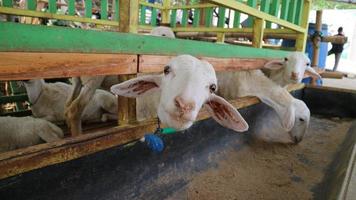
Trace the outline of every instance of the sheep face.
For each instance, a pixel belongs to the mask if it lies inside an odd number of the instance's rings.
[[[160,101],[157,112],[160,119],[163,123],[173,128],[180,130],[189,128],[195,120],[202,106],[205,106],[209,114],[219,123],[224,126],[239,132],[248,130],[248,125],[235,108],[222,98],[214,94],[217,89],[217,80],[213,66],[207,62],[198,60],[197,58],[187,55],[182,55],[174,58],[165,66],[163,74],[159,75],[142,76],[122,83],[117,85],[112,86],[111,91],[116,94],[128,97],[137,97],[154,92],[161,91]]]
[[[161,27],[156,27],[151,30],[150,35],[154,36],[158,36],[171,38],[175,38],[174,32],[169,27],[159,26]]]
[[[292,105],[295,111],[295,120],[294,125],[292,129],[289,133],[292,141],[296,144],[300,142],[306,132],[309,125],[310,117],[310,111],[304,102],[298,99],[294,99]]]
[[[282,70],[282,77],[281,77],[285,83],[300,83],[302,80],[305,74],[312,76],[319,79],[321,77],[311,66],[310,60],[304,53],[300,52],[293,52],[288,55],[283,61],[278,61],[274,60],[269,62],[265,64],[264,68],[266,68],[274,70]]]

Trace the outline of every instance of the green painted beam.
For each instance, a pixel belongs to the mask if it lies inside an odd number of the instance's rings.
[[[189,54],[195,56],[222,57],[229,58],[233,57],[248,58],[280,58],[286,56],[288,52],[284,51],[267,49],[259,49],[243,46],[210,43],[208,42],[166,38],[143,35],[115,32],[98,31],[92,30],[74,29],[63,27],[52,27],[24,24],[4,22],[0,22],[0,51],[5,52],[62,52],[95,53],[115,53],[138,54],[165,55]]]
[[[219,13],[218,11],[219,15],[218,20],[218,26],[216,27],[220,27],[223,28],[225,24],[225,13],[226,9],[223,7],[219,7]]]
[[[194,10],[193,26],[194,27],[198,27],[199,26],[200,18],[200,10],[202,9],[196,8]]]
[[[30,10],[36,10],[37,5],[37,1],[35,0],[27,0],[27,9]]]
[[[213,8],[205,8],[205,27],[211,27],[212,23],[213,13]]]
[[[292,22],[290,23],[294,23],[296,10],[297,4],[297,0],[290,0],[290,3],[289,8],[287,21]]]
[[[3,0],[2,2],[2,6],[7,7],[13,7],[13,1],[11,0]]]
[[[269,12],[269,14],[277,17],[278,15],[278,14],[280,7],[280,0],[272,0]],[[268,21],[266,23],[266,28],[270,28],[272,27],[272,23]]]
[[[295,23],[296,25],[300,25],[301,17],[302,12],[303,14],[303,10],[304,0],[297,0],[297,4],[295,18]]]
[[[289,8],[290,0],[282,0],[281,12],[280,19],[282,19],[287,20],[288,16]]]
[[[108,19],[108,0],[101,0],[101,14],[100,12],[101,16],[101,19],[106,19],[104,20]]]
[[[75,0],[69,0],[68,3],[68,13],[70,16],[74,16],[75,14]]]
[[[176,9],[172,10],[172,12],[170,18],[170,25],[172,28],[176,27],[176,22],[177,10]]]

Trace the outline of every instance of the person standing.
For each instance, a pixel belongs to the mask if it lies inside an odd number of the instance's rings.
[[[335,54],[335,62],[334,66],[333,71],[336,71],[339,63],[339,59],[340,60],[343,49],[344,44],[338,44],[332,43],[332,47],[330,51],[328,52],[328,56],[332,54]],[[338,34],[334,35],[337,36],[344,36],[343,29],[343,27],[339,27],[338,30]]]

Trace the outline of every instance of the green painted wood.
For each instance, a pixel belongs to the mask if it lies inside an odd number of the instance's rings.
[[[263,0],[261,1],[261,5],[260,9],[262,12],[269,13],[270,8],[270,4],[271,4],[270,0]]]
[[[193,27],[198,27],[199,26],[200,18],[200,13],[201,9],[194,9],[194,14],[193,23]]]
[[[272,0],[270,8],[269,13],[270,14],[277,17],[278,15],[278,14],[280,7],[280,0]],[[272,23],[270,22],[266,22],[266,26],[267,28],[271,28],[272,27]]]
[[[240,28],[240,25],[241,21],[240,23],[241,18],[240,20],[241,13],[237,11],[235,11],[234,16],[234,20],[233,27],[236,28]],[[237,0],[238,2],[242,2],[242,0]]]
[[[157,26],[157,19],[156,21],[157,17],[157,9],[156,8],[152,8],[151,17],[151,26]]]
[[[119,6],[119,0],[114,0],[115,2],[115,4],[114,13],[115,11],[114,15],[114,19],[115,21],[119,21],[119,8],[120,4]]]
[[[101,14],[100,12],[101,16],[101,19],[106,19],[104,20],[108,19],[108,0],[101,0]]]
[[[2,0],[2,6],[7,7],[13,7],[13,1],[11,0]]]
[[[257,0],[248,0],[247,3],[250,7],[256,8],[257,6]],[[247,24],[249,24],[246,26],[251,27],[253,26],[254,18],[254,17],[249,16],[247,20],[248,20]]]
[[[146,21],[146,6],[142,6],[141,4],[140,9],[140,20],[139,18],[140,25],[145,25]]]
[[[186,27],[188,24],[188,9],[183,9],[182,19],[181,23],[182,27]]]
[[[57,11],[57,9],[56,0],[49,0],[49,6],[48,4],[49,10],[49,12],[52,13],[56,13]]]
[[[290,0],[288,15],[288,16],[287,20],[292,23],[294,23],[296,10],[297,4],[297,0]]]
[[[213,13],[213,8],[206,8],[205,11],[205,27],[211,27],[212,23]]]
[[[3,96],[0,97],[0,104],[3,104],[17,102],[23,102],[28,100],[28,96],[25,94],[21,94],[19,95]]]
[[[225,15],[226,9],[223,7],[219,7],[219,11],[218,14],[219,12],[218,23],[218,27],[219,27],[223,28],[225,24]]]
[[[90,18],[92,17],[92,0],[85,0],[85,17]]]
[[[282,0],[281,11],[280,19],[282,19],[287,20],[289,9],[290,0]]]
[[[170,25],[172,28],[176,27],[176,22],[177,10],[176,9],[172,10],[172,12],[170,18]]]
[[[27,0],[27,9],[30,10],[36,10],[37,5],[37,1],[35,0]]]
[[[70,29],[63,27],[52,27],[24,24],[5,22],[0,22],[0,51],[7,52],[61,52],[96,53],[115,53],[138,54],[167,55],[190,54],[194,56],[227,57],[231,58],[235,57],[246,58],[281,58],[287,55],[287,51],[274,50],[270,49],[258,49],[250,47],[233,45],[219,44],[197,41],[178,39],[174,39],[125,33],[77,29]]]
[[[300,25],[301,17],[302,12],[303,14],[303,10],[304,0],[297,0],[297,4],[296,8],[295,19],[294,23],[297,25]]]
[[[75,0],[68,0],[68,14],[72,16],[76,15],[75,14]]]

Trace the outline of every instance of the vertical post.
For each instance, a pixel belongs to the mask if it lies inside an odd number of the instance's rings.
[[[313,54],[312,65],[313,67],[318,66],[319,54],[319,47],[320,41],[317,40],[313,46]],[[322,10],[318,10],[316,14],[316,21],[315,32],[321,32],[322,28]]]
[[[271,6],[269,11],[269,15],[270,14],[277,17],[277,16],[279,12],[280,4],[280,0],[272,0]],[[266,24],[266,28],[270,28],[272,27],[272,23],[271,22],[267,22]]]
[[[119,8],[119,28],[120,32],[124,32],[137,33],[138,22],[139,0],[119,0],[120,7]],[[128,98],[118,96],[118,121],[119,125],[136,122],[136,99]],[[136,74],[130,74],[128,75],[119,75],[119,80],[120,82],[128,80],[136,77]]]
[[[169,20],[170,18],[169,14],[170,10],[169,11],[170,4],[170,0],[163,0],[163,9],[161,10],[162,24],[167,25],[169,24]]]
[[[303,33],[298,33],[296,41],[296,47],[295,45],[296,51],[299,51],[304,52],[306,47],[307,33],[309,16],[309,12],[311,7],[311,4],[309,0],[301,0],[304,1],[303,6],[300,22],[300,26],[306,29],[307,30]]]
[[[221,32],[219,32],[218,31],[217,36],[216,42],[219,43],[224,43],[225,39],[225,33]]]
[[[262,48],[262,46],[264,31],[265,22],[264,20],[259,18],[255,18],[254,20],[253,29],[253,35],[252,46],[256,48]]]

